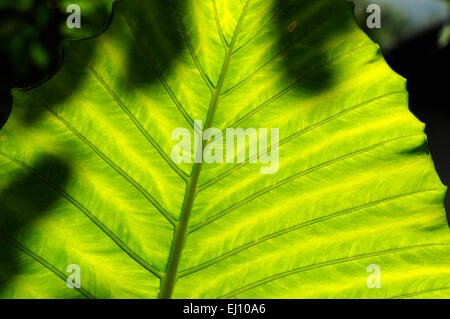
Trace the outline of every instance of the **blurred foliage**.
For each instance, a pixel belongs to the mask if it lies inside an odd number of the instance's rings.
[[[446,26],[450,24],[450,0],[347,0],[355,3],[355,15],[359,25],[363,29],[368,33],[371,38],[381,46],[385,53],[393,50],[400,46],[404,43],[433,29],[442,29],[441,36],[439,43],[436,38],[436,46],[446,46],[448,43],[448,32],[444,31]],[[381,9],[381,29],[369,29],[366,24],[367,17],[371,14],[366,12],[368,4],[378,4]]]
[[[59,62],[59,49],[62,39],[79,39],[94,36],[106,28],[111,15],[112,4],[116,0],[0,0],[0,56],[5,66],[0,75],[2,82],[9,81],[12,86],[25,86],[33,84],[50,74]],[[355,15],[359,24],[382,48],[384,53],[388,53],[406,41],[431,28],[442,28],[439,37],[436,41],[436,48],[442,48],[448,46],[450,38],[450,0],[346,0],[355,3]],[[369,15],[366,10],[367,5],[375,3],[379,4],[382,10],[382,29],[367,29],[366,20]],[[69,4],[78,4],[81,9],[81,29],[69,29],[66,24],[67,15],[66,9]]]
[[[450,39],[450,23],[447,24],[447,25],[443,27],[439,36],[438,45],[441,48],[446,47],[449,45]]]
[[[54,1],[14,0],[2,0],[0,7],[0,53],[4,59],[9,62],[16,76],[19,78],[28,76],[29,72],[35,70],[47,70],[50,65],[51,53],[48,47],[49,43],[48,39],[51,37],[58,41],[57,33],[51,30],[56,25],[56,21],[59,11],[57,11]]]
[[[113,0],[1,0],[0,5],[0,58],[6,63],[0,77],[4,85],[7,81],[11,86],[27,86],[35,83],[49,75],[59,62],[60,44],[63,39],[79,39],[89,37],[99,33],[106,27],[110,18]],[[66,20],[70,13],[65,12],[68,4],[78,4],[81,9],[81,18],[82,24],[80,29],[71,29],[67,27]]]

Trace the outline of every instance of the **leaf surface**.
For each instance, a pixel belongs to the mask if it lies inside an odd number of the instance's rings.
[[[448,297],[450,284],[450,234],[444,211],[445,187],[441,184],[427,150],[424,126],[409,112],[405,80],[393,72],[384,61],[377,46],[355,25],[351,8],[345,1],[327,0],[316,1],[220,0],[139,1],[127,0],[115,6],[111,27],[98,38],[66,44],[64,62],[56,76],[28,92],[15,89],[13,111],[0,136],[0,246],[0,284],[2,297],[101,298],[334,298]],[[279,150],[279,170],[274,174],[261,174],[262,163],[241,163],[174,163],[170,154],[177,141],[170,139],[174,128],[186,128],[193,132],[194,120],[201,120],[204,128],[279,128],[279,144],[269,146],[269,151]],[[81,289],[68,289],[65,282],[68,264],[81,266]],[[381,288],[368,288],[368,265],[379,265],[381,272]]]

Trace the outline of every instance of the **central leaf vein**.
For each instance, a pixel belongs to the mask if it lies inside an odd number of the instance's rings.
[[[188,232],[188,225],[190,216],[195,198],[198,181],[202,166],[202,163],[194,163],[192,174],[186,186],[186,191],[182,209],[180,219],[175,226],[174,238],[170,253],[166,272],[161,280],[160,292],[159,297],[165,299],[171,298],[176,281],[178,277],[178,267],[182,251]],[[206,121],[204,127],[205,130],[211,127],[217,107],[219,103],[221,92],[233,51],[236,42],[244,19],[247,11],[250,0],[248,0],[244,6],[235,30],[230,44],[227,50],[218,82],[216,87],[213,91]],[[204,142],[200,141],[202,151],[204,148]]]

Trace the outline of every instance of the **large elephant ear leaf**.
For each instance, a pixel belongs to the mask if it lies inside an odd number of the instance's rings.
[[[378,49],[355,24],[350,5],[344,1],[213,0],[143,1],[128,0],[117,4],[110,28],[96,39],[67,43],[64,63],[54,78],[29,91],[14,91],[13,111],[0,136],[0,193],[1,297],[196,298],[334,298],[450,297],[450,234],[443,205],[445,193],[426,148],[424,126],[409,111],[405,81],[388,67]],[[171,138],[173,130],[186,127],[193,135],[196,119],[206,128],[279,128],[279,143],[268,143],[274,161],[265,164],[248,156],[243,163],[177,163],[170,154],[178,141]],[[260,174],[271,164],[273,174]]]

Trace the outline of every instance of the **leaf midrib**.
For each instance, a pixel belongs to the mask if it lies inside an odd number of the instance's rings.
[[[161,282],[159,298],[166,299],[171,298],[178,275],[178,267],[182,251],[188,232],[188,224],[194,201],[198,184],[198,180],[202,167],[202,163],[195,163],[193,169],[192,174],[187,183],[185,196],[179,221],[175,225],[174,239],[169,256],[167,269],[161,280]],[[216,110],[220,100],[223,85],[231,58],[233,54],[234,47],[247,11],[250,0],[247,0],[242,11],[231,41],[227,49],[217,86],[213,91],[204,130],[210,128],[213,121]],[[205,146],[201,139],[202,153]]]

